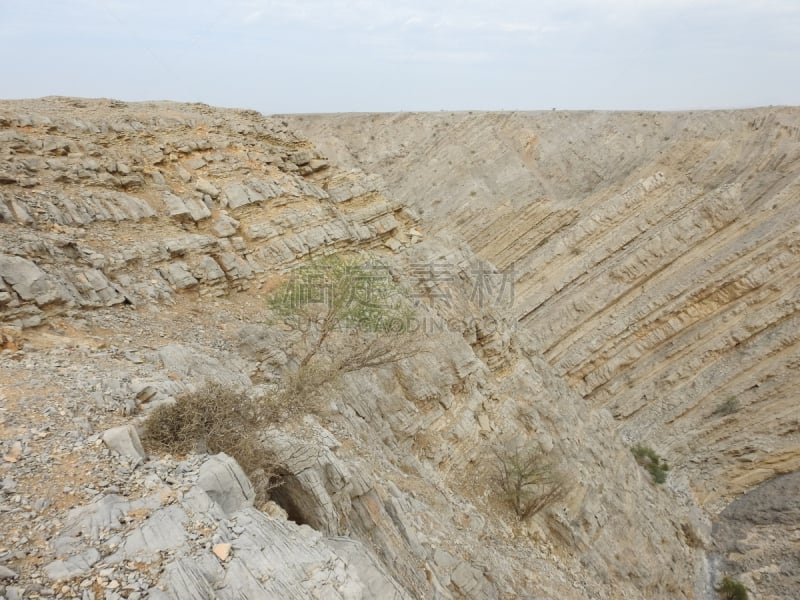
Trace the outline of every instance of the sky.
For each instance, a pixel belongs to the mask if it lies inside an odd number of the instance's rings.
[[[675,110],[800,104],[800,0],[224,0],[0,0],[0,98],[26,98],[53,95],[114,98],[124,100],[177,100],[253,109],[266,113],[564,109]]]

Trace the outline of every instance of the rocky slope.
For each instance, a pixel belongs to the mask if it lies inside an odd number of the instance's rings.
[[[714,526],[714,537],[720,541],[713,560],[719,562],[719,570],[731,573],[742,573],[741,581],[751,590],[758,590],[760,598],[790,598],[797,595],[797,591],[800,587],[800,493],[800,473],[795,472],[775,478],[758,486],[735,500],[725,509]]]
[[[778,474],[796,471],[800,466],[800,414],[797,410],[800,300],[800,108],[767,108],[737,111],[670,113],[464,113],[296,116],[288,118],[291,125],[311,137],[333,161],[382,174],[397,198],[417,208],[430,228],[444,228],[465,239],[479,256],[515,275],[515,315],[553,370],[594,406],[609,408],[627,438],[649,442],[690,478],[699,501],[714,513],[739,493]],[[718,410],[727,402],[737,410]]]
[[[793,218],[789,175],[795,138],[787,134],[786,157],[759,176],[776,208],[741,220],[749,187],[689,183],[664,168],[650,174],[639,158],[639,147],[660,148],[651,136],[609,136],[607,145],[627,148],[627,162],[580,141],[578,152],[597,154],[595,175],[541,140],[524,150],[536,130],[502,116],[347,116],[301,120],[192,105],[52,98],[0,103],[0,314],[4,349],[0,357],[1,490],[0,591],[7,597],[204,598],[706,598],[714,576],[707,567],[710,525],[697,497],[708,507],[775,471],[791,468],[797,436],[775,428],[793,381],[788,370],[796,330],[775,311],[791,311]],[[258,507],[247,478],[226,457],[145,455],[132,428],[156,406],[212,380],[265,395],[296,368],[299,335],[276,322],[263,300],[289,269],[310,257],[343,250],[378,254],[414,298],[425,352],[396,364],[353,372],[325,390],[325,407],[262,433],[263,448],[274,456],[285,483]],[[522,525],[501,501],[491,479],[492,449],[510,439],[560,456],[573,484],[565,500]],[[742,353],[762,382],[729,417],[707,417],[716,404],[687,392],[713,385],[731,332],[747,330],[749,316],[766,319],[761,361],[742,337]],[[666,486],[655,486],[627,449],[631,438],[654,444],[674,465]],[[702,272],[708,285],[729,275],[752,285],[703,304],[694,292]],[[550,114],[538,116],[552,138],[588,124]],[[448,121],[470,123],[475,147],[444,139]],[[639,408],[633,391],[661,385],[669,377],[671,394]],[[770,390],[776,394],[772,413],[752,399]],[[499,291],[511,289],[505,269],[514,263],[514,305]],[[672,415],[690,400],[699,406],[687,418]],[[344,139],[359,126],[364,148]],[[430,154],[427,135],[444,141]],[[301,127],[319,147],[292,133]],[[603,170],[620,161],[616,180]],[[393,131],[391,121],[419,120]],[[609,115],[584,115],[580,118],[614,121]],[[722,344],[713,356],[701,343]],[[748,423],[747,446],[736,445]],[[703,328],[728,326],[713,337]],[[774,229],[765,245],[760,227]],[[701,249],[714,259],[702,268]],[[696,386],[684,380],[691,366]]]

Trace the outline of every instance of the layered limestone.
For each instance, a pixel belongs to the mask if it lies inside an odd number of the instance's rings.
[[[796,402],[798,392],[800,256],[800,109],[779,107],[737,111],[670,113],[561,112],[488,114],[474,113],[298,116],[286,118],[339,164],[382,174],[396,198],[417,208],[430,230],[445,229],[466,240],[479,256],[512,274],[516,280],[514,314],[554,371],[593,405],[610,409],[627,439],[652,445],[686,476],[699,501],[714,513],[737,494],[766,479],[800,468],[800,422]]]
[[[331,168],[310,145],[291,134],[283,124],[248,111],[218,112],[205,106],[178,107],[167,103],[127,106],[113,101],[93,102],[53,98],[44,102],[0,104],[0,222],[5,225],[0,238],[0,314],[3,320],[22,326],[37,325],[49,315],[71,309],[168,300],[175,291],[191,290],[203,296],[222,296],[234,290],[260,289],[283,269],[306,257],[333,252],[340,248],[365,249],[389,245],[398,250],[406,241],[406,230],[417,217],[383,195],[381,179]]]
[[[3,392],[3,504],[10,551],[0,555],[20,587],[72,598],[96,586],[154,597],[515,598],[689,599],[710,597],[715,577],[707,558],[711,528],[706,514],[735,491],[792,466],[798,439],[789,402],[797,328],[792,326],[797,219],[791,198],[797,134],[786,125],[794,111],[748,113],[692,115],[426,115],[275,117],[198,105],[51,98],[0,103],[0,301]],[[262,432],[260,440],[282,477],[269,502],[254,506],[252,485],[228,457],[150,455],[143,463],[134,428],[156,407],[211,380],[265,397],[297,367],[304,339],[269,312],[264,299],[303,260],[338,251],[370,251],[414,301],[420,352],[396,363],[345,374],[325,388],[319,409]],[[513,442],[558,456],[570,482],[566,498],[521,524],[492,480],[496,449]],[[632,440],[652,444],[673,465],[666,485],[656,486],[630,453]],[[736,410],[713,413],[728,394],[736,394]],[[781,149],[780,161],[758,143],[762,138]]]

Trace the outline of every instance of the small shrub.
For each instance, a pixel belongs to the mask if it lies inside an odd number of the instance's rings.
[[[323,410],[324,400],[323,402],[324,393],[328,384],[334,382],[338,376],[338,371],[335,364],[331,361],[324,362],[316,360],[309,364],[303,365],[285,375],[281,383],[282,387],[276,392],[279,407],[273,420],[278,423],[308,414],[320,414]]]
[[[234,458],[250,478],[256,490],[262,498],[275,481],[274,462],[258,439],[258,431],[278,418],[278,403],[268,399],[252,399],[243,391],[234,390],[217,383],[207,383],[196,391],[184,393],[177,398],[175,403],[162,405],[153,410],[144,422],[142,440],[151,448],[177,454],[193,452],[214,454],[223,452]]]
[[[652,448],[641,445],[635,445],[631,450],[638,464],[648,470],[654,482],[660,484],[665,483],[669,466]]]
[[[537,447],[527,448],[517,446],[495,449],[495,468],[494,481],[503,500],[511,506],[520,520],[526,520],[542,510],[565,497],[569,490],[567,477],[560,469],[557,462]]]
[[[730,577],[726,575],[717,589],[721,600],[748,600],[749,596],[748,595],[747,589],[744,585]]]
[[[388,266],[374,257],[339,254],[335,254],[312,260],[294,270],[288,277],[268,298],[269,307],[293,326],[303,329],[306,348],[299,362],[300,371],[309,366],[327,371],[329,381],[335,380],[335,374],[386,365],[411,357],[421,351],[420,343],[411,336],[410,327],[413,312],[407,301],[406,293],[394,280]]]
[[[733,396],[729,397],[716,408],[712,413],[712,415],[727,416],[732,414],[736,412],[740,409],[740,405],[738,399]]]
[[[374,257],[342,254],[334,254],[310,260],[290,273],[287,280],[268,297],[268,305],[281,316],[300,321],[303,325],[318,322],[321,334],[344,329],[377,332],[394,332],[406,330],[411,313],[407,306],[405,291],[395,282],[389,267]]]

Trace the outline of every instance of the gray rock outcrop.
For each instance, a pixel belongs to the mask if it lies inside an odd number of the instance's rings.
[[[552,114],[278,117],[193,105],[51,98],[0,103],[0,534],[0,566],[17,575],[0,583],[0,595],[110,598],[544,598],[622,600],[706,599],[720,577],[708,523],[731,495],[799,465],[794,366],[797,357],[796,294],[798,112],[790,109],[675,115]],[[411,312],[407,357],[331,374],[304,397],[282,395],[310,344],[309,333],[271,310],[266,300],[298,263],[333,252],[368,253],[401,288]],[[150,448],[147,462],[132,432],[154,411],[209,381],[248,393],[277,415],[256,436],[272,471],[254,486],[230,456],[174,455]],[[520,522],[497,481],[497,450],[513,443],[557,457],[568,482],[566,494],[532,518]],[[651,445],[670,462],[666,483],[657,486],[629,452],[635,442]],[[332,367],[356,334],[336,331],[319,365]],[[751,583],[784,573],[782,564],[752,565]],[[332,160],[289,129],[310,131]],[[734,547],[725,564],[751,568]],[[368,333],[374,344],[391,338]]]
[[[114,553],[104,554],[93,548],[65,556],[48,564],[43,570],[52,581],[61,582],[83,577],[96,564],[115,574],[117,565],[135,563],[164,564],[163,572],[146,590],[148,597],[177,599],[256,598],[303,599],[320,596],[345,600],[366,600],[378,597],[402,600],[411,598],[385,571],[370,550],[355,540],[328,539],[306,526],[299,526],[284,519],[270,517],[252,508],[251,485],[236,463],[223,454],[204,459],[196,471],[196,485],[187,477],[188,492],[176,498],[164,484],[135,506],[111,495],[74,511],[66,524],[66,531],[86,533],[86,541],[101,548],[116,547]],[[227,560],[221,560],[211,550],[219,541],[231,547]],[[125,516],[146,508],[144,522],[132,524]],[[60,547],[71,548],[74,537],[55,541]]]
[[[345,245],[362,248],[381,246],[414,223],[400,206],[383,195],[371,176],[347,174],[349,194],[338,192],[335,199],[325,190],[330,178],[341,179],[310,145],[263,118],[240,114],[238,124],[191,110],[180,118],[148,121],[147,136],[137,134],[144,126],[129,130],[130,123],[140,121],[136,109],[127,114],[105,115],[100,111],[79,120],[55,114],[70,101],[54,99],[31,108],[53,115],[34,119],[4,112],[0,156],[7,173],[0,199],[0,222],[17,229],[14,234],[0,236],[0,318],[26,327],[40,324],[47,316],[74,307],[88,308],[162,300],[183,292],[215,297],[264,285],[291,264],[311,254],[327,253]],[[183,128],[202,122],[216,132],[199,141],[183,139]],[[109,225],[131,226],[123,244]],[[115,130],[131,131],[126,144],[114,144]],[[242,146],[240,135],[255,136]]]
[[[137,462],[146,460],[147,456],[135,427],[131,425],[124,425],[107,430],[103,435],[103,442],[112,450],[125,457]]]
[[[513,315],[555,372],[595,406],[611,411],[627,439],[646,442],[663,453],[691,479],[698,499],[714,514],[738,494],[764,480],[800,469],[800,437],[792,398],[796,397],[795,365],[800,347],[797,306],[800,207],[795,200],[800,163],[800,108],[766,107],[738,111],[618,112],[409,113],[373,115],[286,115],[286,122],[309,137],[340,167],[380,174],[396,198],[423,214],[425,236],[444,230],[508,276],[513,287]],[[717,409],[732,397],[741,410],[724,418]]]

